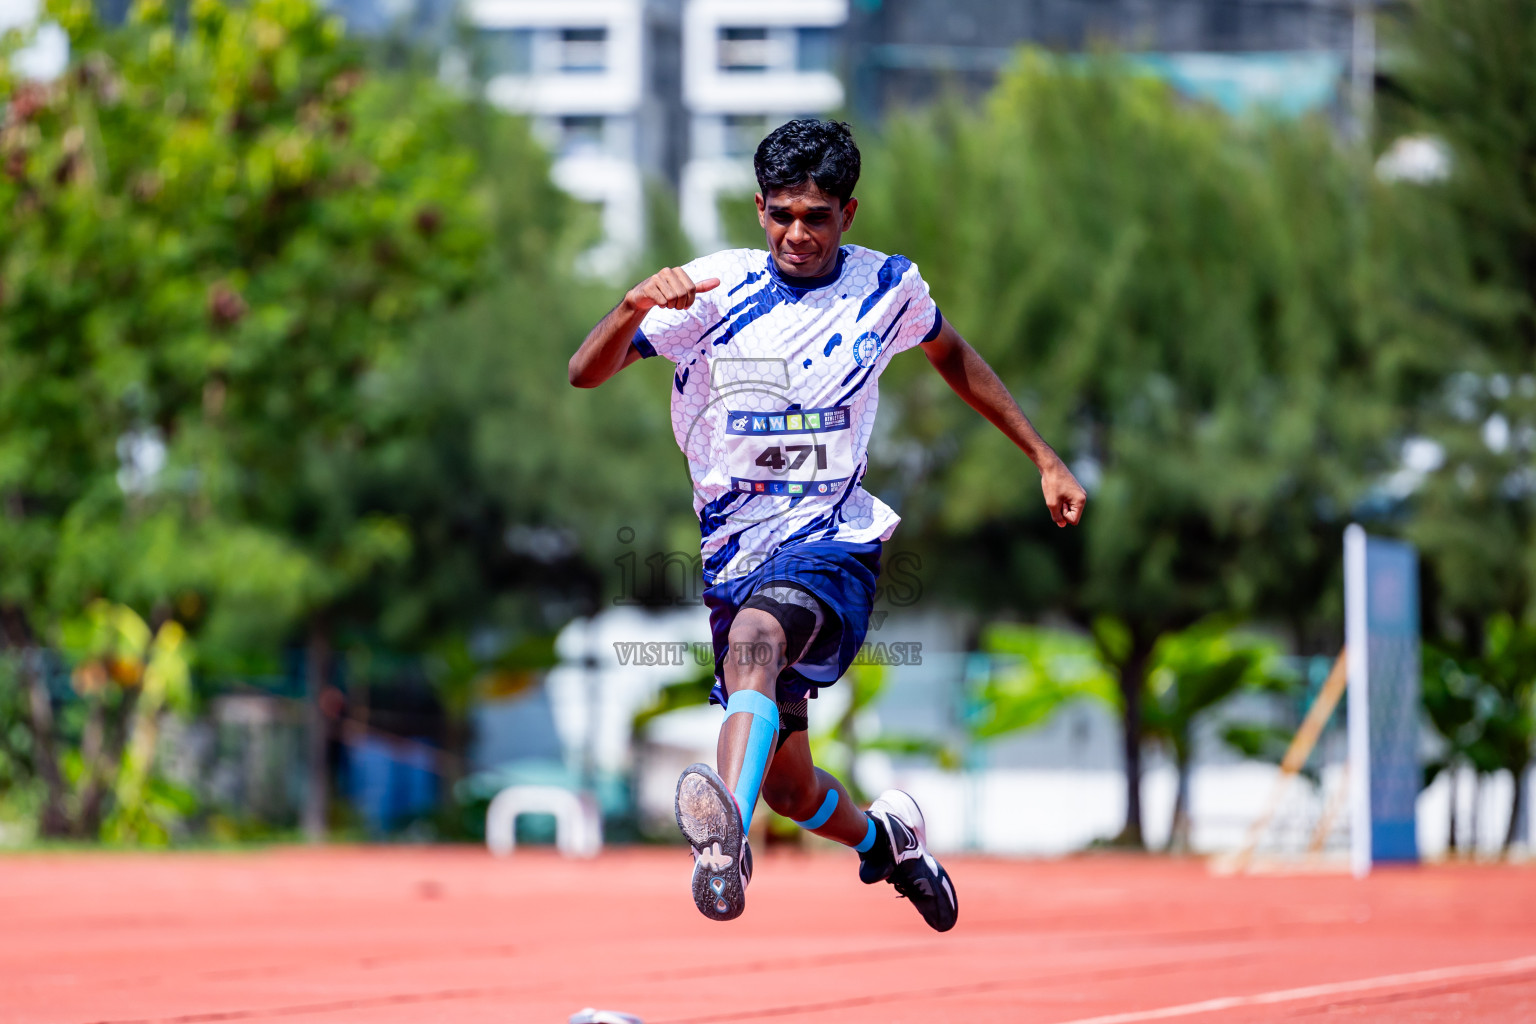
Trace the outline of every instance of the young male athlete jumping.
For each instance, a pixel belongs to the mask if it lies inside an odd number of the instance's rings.
[[[1078,523],[1086,494],[1064,463],[1035,431],[994,372],[941,315],[914,263],[840,241],[855,219],[860,155],[846,124],[801,119],[782,126],[762,141],[755,155],[756,205],[769,250],[729,250],[661,271],[637,285],[594,327],[569,363],[570,382],[594,388],[638,359],[659,354],[675,364],[672,425],[693,479],[716,663],[712,701],[726,708],[717,746],[718,773],[705,764],[690,765],[677,784],[675,815],[694,852],[693,899],[705,917],[725,921],[741,915],[752,864],[747,838],[759,793],[774,811],[859,853],[862,882],[890,881],[939,932],[953,927],[959,910],[952,880],[927,850],[924,818],[911,796],[893,789],[861,811],[837,779],[813,764],[806,731],[808,699],[846,672],[867,633],[882,545],[900,522],[895,512],[860,487],[878,400],[877,380],[894,356],[918,345],[951,388],[1013,441],[1039,468],[1045,502],[1058,527]]]

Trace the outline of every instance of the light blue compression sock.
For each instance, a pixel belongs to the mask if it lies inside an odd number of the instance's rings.
[[[836,788],[830,788],[817,812],[809,819],[794,822],[800,827],[811,831],[823,827],[830,819],[838,805],[838,792]]]
[[[760,789],[773,748],[779,724],[777,703],[760,692],[744,689],[736,692],[729,697],[726,708],[726,718],[739,713],[751,714],[752,718],[751,729],[734,794],[741,811],[744,835],[749,831]]]
[[[826,825],[838,807],[839,797],[837,788],[829,788],[828,792],[817,812],[809,819],[794,822],[798,827],[813,831]],[[844,843],[862,855],[867,853],[875,843],[877,834],[874,819],[866,814],[867,829],[863,838],[856,843]]]
[[[877,837],[877,828],[873,817],[867,815],[867,829],[865,837],[857,844],[853,848],[862,855],[868,852],[873,846]]]

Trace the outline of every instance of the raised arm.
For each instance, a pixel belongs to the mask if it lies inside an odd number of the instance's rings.
[[[620,303],[596,324],[568,363],[569,382],[575,387],[590,388],[598,386],[640,357],[631,343],[647,312],[653,308],[662,307],[681,310],[691,307],[697,293],[710,291],[721,283],[716,277],[694,283],[681,268],[664,268],[631,289]]]
[[[1040,436],[991,367],[958,333],[946,318],[936,338],[922,344],[925,355],[946,382],[963,400],[997,427],[1027,455],[1040,471],[1043,495],[1053,519],[1059,527],[1078,524],[1084,508],[1087,494],[1062,460]]]

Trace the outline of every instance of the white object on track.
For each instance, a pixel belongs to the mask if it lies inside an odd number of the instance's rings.
[[[589,1007],[575,1013],[569,1019],[569,1024],[643,1024],[642,1018],[621,1012],[606,1010],[598,1010]]]

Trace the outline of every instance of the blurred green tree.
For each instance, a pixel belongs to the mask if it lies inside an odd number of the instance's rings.
[[[98,594],[146,608],[173,607],[216,648],[275,642],[303,622],[309,637],[312,732],[321,735],[318,695],[328,673],[330,610],[347,595],[410,552],[410,532],[398,518],[358,507],[333,470],[370,444],[380,425],[371,391],[422,319],[462,299],[487,273],[486,200],[473,153],[453,135],[461,100],[424,84],[404,94],[368,80],[338,21],[307,0],[258,0],[245,6],[198,0],[180,17],[160,0],[140,0],[121,29],[103,28],[86,0],[54,0],[47,11],[70,35],[71,65],[57,82],[28,82],[1,71],[0,296],[0,449],[0,613],[9,647],[28,650],[51,640],[63,618]],[[324,828],[323,749],[312,749],[310,827]],[[40,677],[31,672],[35,731],[42,732]]]
[[[1536,92],[1536,9],[1515,0],[1419,0],[1398,23],[1387,71],[1396,88],[1386,116],[1392,133],[1417,133],[1442,147],[1449,161],[1443,177],[1397,184],[1403,217],[1420,235],[1408,238],[1416,258],[1402,277],[1401,328],[1438,341],[1432,376],[1419,391],[1418,428],[1439,446],[1437,462],[1414,497],[1410,536],[1424,552],[1432,573],[1430,627],[1469,650],[1481,648],[1483,626],[1501,614],[1536,622],[1536,373]]]
[[[195,797],[156,772],[158,738],[162,712],[187,713],[191,707],[190,653],[184,628],[172,618],[153,629],[131,608],[97,599],[81,615],[62,626],[63,649],[75,665],[72,682],[89,709],[72,772],[78,791],[69,834],[89,839],[99,834],[109,840],[162,845],[169,841],[174,826],[195,808]],[[109,813],[104,819],[106,789],[113,795]]]
[[[552,636],[574,616],[594,614],[607,601],[666,603],[697,601],[698,583],[655,571],[650,559],[696,560],[699,529],[691,511],[689,485],[665,412],[671,373],[656,361],[637,364],[596,393],[568,387],[565,366],[580,339],[622,293],[616,284],[573,272],[595,237],[579,206],[549,183],[547,157],[522,123],[477,104],[464,106],[456,135],[474,150],[489,179],[492,281],[471,299],[425,322],[375,391],[388,436],[342,469],[358,507],[387,514],[408,525],[413,540],[409,557],[383,571],[376,585],[354,590],[342,612],[351,632],[398,650],[426,651],[447,719],[445,792],[452,792],[469,737],[468,716],[477,699],[512,696],[505,684],[508,657],[533,670],[526,651],[547,649]],[[679,264],[676,238],[657,231],[640,265]],[[675,211],[653,192],[650,219],[675,221]]]
[[[1502,847],[1506,854],[1516,839],[1528,796],[1526,781],[1536,740],[1536,629],[1504,613],[1493,618],[1482,631],[1482,648],[1477,651],[1432,645],[1426,652],[1424,664],[1424,702],[1435,727],[1445,741],[1444,753],[1426,768],[1426,785],[1439,771],[1452,771],[1464,765],[1472,768],[1478,780],[1502,770],[1511,774],[1513,791]],[[1456,799],[1453,787],[1451,817],[1452,845],[1455,849]],[[1475,849],[1476,823],[1475,812],[1469,832]]]
[[[1177,770],[1177,790],[1167,841],[1168,850],[1188,850],[1190,837],[1189,788],[1194,726],[1200,718],[1242,690],[1282,690],[1291,682],[1281,669],[1277,642],[1236,630],[1228,618],[1216,616],[1187,629],[1161,636],[1153,649],[1143,700],[1145,738],[1165,745]],[[973,712],[968,727],[970,742],[982,742],[1043,725],[1070,702],[1089,699],[1119,709],[1121,697],[1114,667],[1101,654],[1108,640],[1054,629],[1004,623],[985,629],[981,648],[993,656],[993,664],[978,692],[972,695]],[[1233,727],[1242,735],[1262,727],[1248,723],[1234,723],[1220,735],[1239,752],[1251,756],[1249,749],[1228,738]],[[1099,631],[1116,628],[1101,621]]]
[[[1459,652],[1432,644],[1426,644],[1423,653],[1422,703],[1433,727],[1444,744],[1438,755],[1424,766],[1424,784],[1427,789],[1441,774],[1446,774],[1450,791],[1448,821],[1448,848],[1453,854],[1459,849],[1458,820],[1458,775],[1463,768],[1473,766],[1472,748],[1477,739],[1479,711],[1478,690],[1481,683],[1471,666],[1464,664]],[[1474,798],[1471,833],[1475,848],[1476,820],[1475,811],[1478,801]]]
[[[983,630],[981,649],[995,657],[979,692],[973,695],[967,731],[972,742],[989,740],[1044,724],[1064,706],[1074,700],[1089,699],[1117,708],[1120,700],[1116,677],[1101,657],[1092,637],[1046,628],[999,622]]]
[[[1167,841],[1168,851],[1186,852],[1191,848],[1190,779],[1194,727],[1200,718],[1242,690],[1284,690],[1291,680],[1281,670],[1279,645],[1271,640],[1234,631],[1229,624],[1218,618],[1160,638],[1153,651],[1144,708],[1146,736],[1165,745],[1173,760],[1177,775],[1176,795]]]
[[[1410,135],[1444,153],[1445,167],[1396,183],[1393,190],[1404,233],[1394,327],[1421,339],[1432,355],[1405,401],[1413,403],[1414,425],[1432,456],[1410,493],[1407,536],[1423,550],[1426,564],[1425,628],[1441,649],[1433,669],[1451,672],[1443,680],[1427,669],[1425,695],[1432,717],[1450,743],[1449,755],[1483,773],[1504,769],[1516,772],[1515,806],[1506,840],[1513,840],[1524,801],[1532,740],[1529,702],[1536,670],[1513,653],[1536,624],[1536,167],[1536,8],[1516,0],[1418,0],[1392,21],[1385,71],[1393,87],[1384,106],[1384,145]],[[1464,708],[1452,683],[1474,681]]]
[[[1270,614],[1289,626],[1301,646],[1336,646],[1338,553],[1342,513],[1367,474],[1385,467],[1394,411],[1383,384],[1370,308],[1371,179],[1321,122],[1240,122],[1177,98],[1168,86],[1103,57],[1069,62],[1026,51],[981,112],[955,107],[896,120],[868,150],[855,238],[917,259],[944,312],[988,359],[1090,489],[1089,510],[1080,535],[1057,533],[1043,513],[1034,472],[1002,438],[951,398],[919,361],[897,363],[882,384],[896,436],[872,451],[872,482],[897,500],[920,544],[946,553],[928,560],[932,582],[983,605],[1030,613],[1054,605],[1090,626],[1118,681],[1124,720],[1127,814],[1121,841],[1141,845],[1140,775],[1145,685],[1158,639],[1220,612]]]

